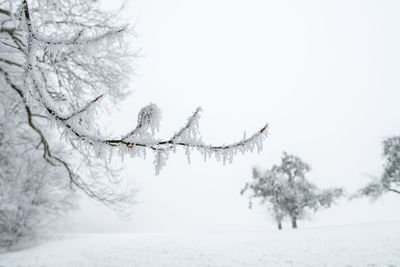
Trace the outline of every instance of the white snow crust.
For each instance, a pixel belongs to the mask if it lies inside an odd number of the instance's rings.
[[[333,266],[400,266],[400,221],[399,222],[381,223],[326,227],[294,230],[290,229],[252,232],[221,232],[199,233],[139,233],[117,234],[76,234],[60,235],[58,239],[35,247],[19,251],[0,254],[0,266],[5,267],[51,267],[55,266],[60,267],[72,266],[77,267],[95,267],[169,266],[177,267],[200,266]]]

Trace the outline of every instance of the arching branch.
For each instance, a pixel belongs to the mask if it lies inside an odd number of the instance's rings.
[[[155,152],[156,160],[156,172],[158,173],[161,167],[165,164],[163,161],[168,158],[169,151],[175,151],[175,147],[185,147],[188,157],[191,149],[196,149],[206,157],[214,153],[217,159],[222,159],[224,163],[228,160],[232,161],[233,156],[239,152],[244,153],[248,151],[253,151],[256,146],[259,152],[262,148],[262,143],[267,133],[267,124],[249,138],[245,138],[238,142],[226,145],[212,145],[206,144],[198,137],[198,120],[201,109],[198,108],[183,127],[174,135],[169,139],[160,140],[154,137],[154,124],[158,125],[159,115],[155,106],[147,106],[141,110],[139,117],[137,126],[127,134],[119,138],[109,138],[96,135],[90,132],[84,131],[79,127],[77,122],[103,95],[98,96],[79,109],[70,113],[64,115],[57,111],[56,105],[53,104],[51,97],[47,97],[45,90],[42,90],[41,85],[34,73],[36,67],[32,60],[35,58],[35,47],[46,46],[78,46],[99,43],[113,36],[118,35],[126,31],[126,26],[116,29],[112,29],[102,34],[90,37],[82,38],[83,29],[69,39],[51,39],[44,37],[37,32],[33,24],[28,5],[27,0],[22,0],[22,12],[26,24],[27,34],[26,79],[25,84],[31,84],[33,91],[30,93],[37,98],[38,103],[42,106],[49,116],[54,119],[58,126],[63,128],[69,137],[81,142],[89,144],[95,147],[117,147],[128,152],[138,148],[145,149],[149,149]],[[151,134],[147,132],[148,128],[152,130]]]

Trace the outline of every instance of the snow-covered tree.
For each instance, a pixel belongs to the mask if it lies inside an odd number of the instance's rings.
[[[367,196],[374,200],[380,197],[384,194],[390,192],[400,194],[400,136],[396,136],[385,139],[383,143],[383,155],[385,160],[383,172],[380,177],[372,177],[371,181],[357,192],[356,191],[355,197]]]
[[[199,151],[205,159],[214,155],[225,163],[231,161],[234,155],[256,149],[261,150],[263,140],[266,136],[267,125],[249,137],[244,136],[239,142],[227,145],[209,145],[203,142],[200,135],[198,125],[201,109],[199,108],[190,116],[187,122],[169,138],[157,138],[156,133],[160,125],[161,115],[160,109],[154,104],[145,105],[139,112],[136,125],[129,132],[115,136],[111,136],[98,126],[96,114],[101,109],[110,109],[128,94],[128,83],[136,54],[130,51],[129,39],[132,31],[129,26],[120,23],[121,17],[116,13],[104,12],[99,7],[99,1],[77,0],[0,0],[0,72],[1,94],[17,98],[14,104],[19,116],[24,116],[24,121],[38,137],[39,141],[37,147],[43,150],[43,157],[49,164],[63,167],[73,188],[80,189],[90,197],[115,209],[126,211],[118,205],[129,202],[134,191],[118,187],[119,181],[112,176],[107,161],[113,154],[126,155],[133,157],[145,156],[148,151],[154,154],[154,163],[157,175],[165,164],[171,152],[175,152],[178,147],[183,147],[188,157],[193,149]],[[56,151],[48,126],[58,129],[63,137],[63,147],[74,155],[70,157]]]
[[[43,151],[35,149],[35,145],[32,141],[36,139],[27,129],[27,125],[15,120],[9,120],[3,119],[7,116],[0,116],[0,248],[8,248],[18,243],[25,243],[36,238],[40,238],[42,234],[47,233],[52,229],[56,221],[76,206],[76,195],[70,187],[69,181],[63,176],[64,169],[57,166],[53,166],[48,162],[43,160]]]
[[[39,154],[37,158],[27,157],[22,157],[20,155],[16,158],[11,156],[7,159],[15,161],[9,164],[8,169],[2,169],[0,173],[0,247],[7,248],[20,242],[30,241],[40,237],[54,228],[57,224],[56,222],[69,212],[72,208],[76,207],[76,197],[74,193],[70,188],[68,180],[63,177],[59,168],[55,168],[48,163],[42,160]]]
[[[284,181],[280,179],[277,179],[277,177],[273,170],[268,170],[262,171],[256,168],[253,168],[253,179],[252,183],[246,183],[245,187],[241,190],[241,194],[244,194],[246,191],[251,190],[250,197],[249,208],[252,208],[252,198],[261,198],[262,205],[263,204],[267,203],[271,215],[278,225],[278,229],[282,229],[282,222],[285,216],[281,207],[281,199],[283,190],[286,185]]]
[[[280,165],[274,165],[271,169],[263,171],[253,168],[253,181],[245,185],[241,192],[243,194],[250,189],[250,208],[252,204],[252,198],[261,198],[262,203],[267,203],[273,218],[277,221],[278,229],[282,229],[282,220],[287,216],[290,218],[293,228],[297,228],[297,220],[305,218],[307,212],[312,211],[314,212],[320,209],[330,207],[338,197],[342,196],[343,192],[343,188],[336,188],[323,190],[318,188],[316,185],[306,179],[306,175],[310,170],[310,166],[302,161],[299,157],[288,154],[284,152]]]

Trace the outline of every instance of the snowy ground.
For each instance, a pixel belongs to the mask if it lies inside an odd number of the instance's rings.
[[[355,266],[400,266],[400,222],[368,224],[293,230],[254,232],[229,232],[172,234],[82,234],[62,236],[59,240],[52,241],[29,249],[0,255],[0,266],[8,267],[19,266],[34,267],[39,266],[58,267],[71,266],[75,267],[138,266],[171,266],[176,267],[205,266]]]

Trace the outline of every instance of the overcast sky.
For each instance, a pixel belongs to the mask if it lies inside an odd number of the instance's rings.
[[[308,177],[321,187],[344,186],[351,193],[368,181],[368,175],[378,175],[382,169],[381,142],[386,137],[400,133],[400,34],[400,2],[396,0],[293,1],[239,0],[130,0],[126,15],[136,27],[135,47],[142,47],[144,56],[137,63],[137,75],[132,82],[133,93],[114,114],[116,132],[123,132],[136,122],[138,110],[149,102],[157,103],[164,112],[160,136],[169,136],[185,123],[187,117],[199,106],[204,107],[200,124],[204,140],[214,144],[225,143],[239,140],[245,131],[250,134],[269,122],[269,134],[262,153],[236,157],[231,165],[224,166],[214,160],[204,162],[199,155],[193,154],[192,164],[188,165],[184,152],[180,151],[170,156],[168,164],[159,176],[155,176],[151,155],[146,159],[124,160],[125,175],[140,188],[139,202],[131,221],[123,222],[107,209],[94,206],[83,199],[80,211],[74,214],[75,231],[134,231],[139,232],[182,231],[262,230],[276,227],[264,208],[256,204],[252,210],[248,209],[248,198],[239,194],[245,183],[251,179],[251,169],[254,165],[268,168],[279,162],[282,150],[298,155],[313,167]],[[342,201],[336,206],[313,216],[311,221],[300,222],[300,227],[394,220],[400,220],[398,209],[399,196],[389,194],[374,204],[368,200]],[[117,7],[115,0],[103,0],[106,7]]]

